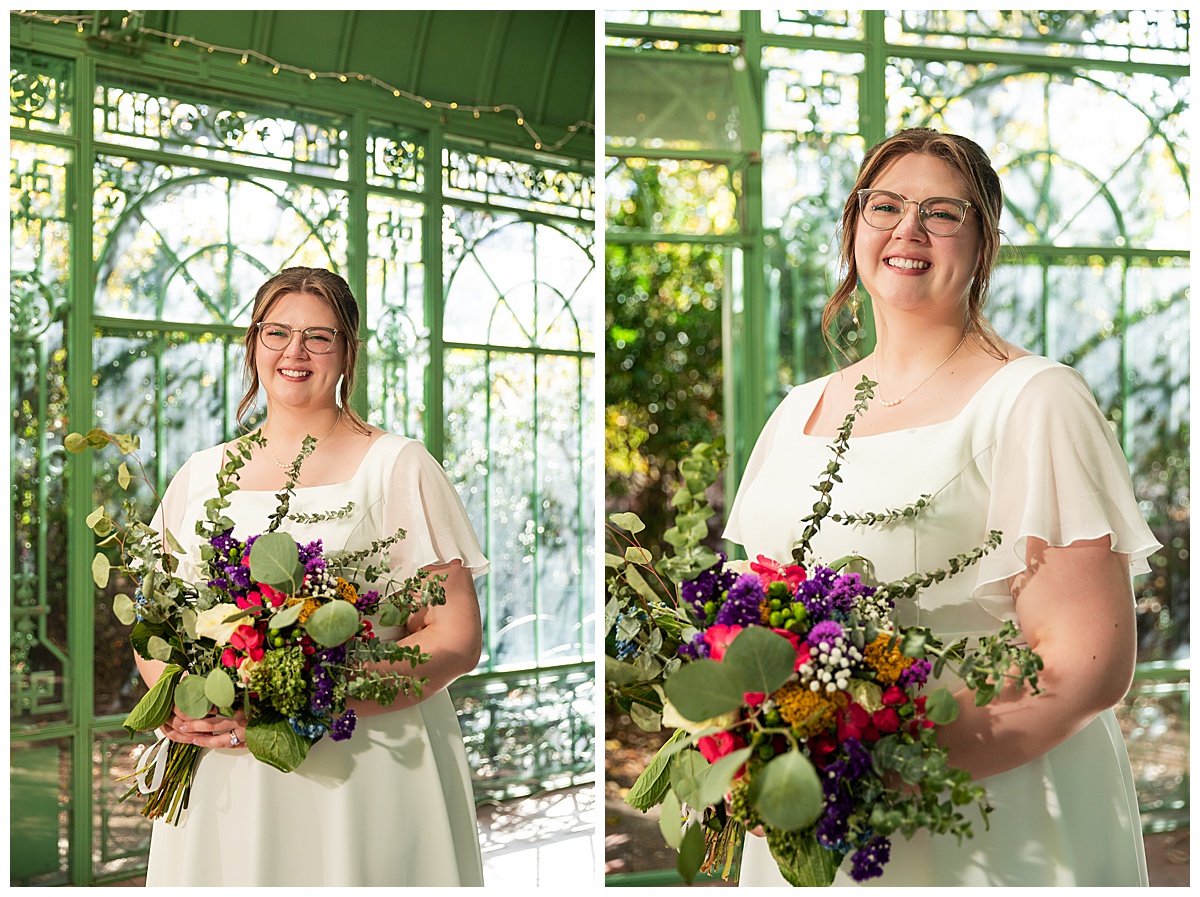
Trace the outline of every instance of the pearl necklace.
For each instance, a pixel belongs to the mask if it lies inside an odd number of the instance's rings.
[[[893,407],[898,405],[910,396],[926,382],[943,366],[953,357],[965,342],[967,335],[965,331],[963,337],[949,355],[940,363],[922,380],[905,394],[895,400],[889,401],[879,397],[881,404],[885,407]],[[879,379],[877,365],[877,353],[872,353],[873,372],[875,381],[878,385]]]
[[[314,451],[339,425],[343,415],[344,409],[339,409],[339,413],[332,428],[323,436],[319,439],[313,447]],[[272,450],[268,441],[266,446],[272,458],[278,467],[284,470],[289,470],[294,462],[288,463],[280,462]]]

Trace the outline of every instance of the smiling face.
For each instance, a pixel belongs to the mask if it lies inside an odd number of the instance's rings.
[[[270,350],[256,340],[254,348],[254,364],[269,404],[277,403],[288,407],[317,410],[335,406],[337,385],[343,374],[346,364],[345,338],[339,333],[334,339],[335,347],[327,354],[314,354],[304,347],[301,333],[294,331],[287,346],[279,350]],[[264,315],[265,320],[297,331],[313,327],[338,329],[338,320],[334,312],[320,297],[307,293],[292,292],[281,296],[273,302]]]
[[[905,204],[903,217],[892,230],[876,230],[859,218],[854,239],[855,261],[858,275],[878,309],[885,314],[887,308],[902,310],[931,310],[948,320],[965,316],[968,290],[979,262],[981,241],[978,217],[970,210],[960,229],[950,237],[927,234],[918,220],[918,210],[916,204]],[[893,191],[906,199],[919,201],[932,197],[969,198],[963,182],[953,167],[941,159],[926,154],[909,154],[900,157],[885,168],[869,187],[873,189]]]

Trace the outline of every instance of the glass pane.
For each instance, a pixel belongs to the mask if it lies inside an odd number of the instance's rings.
[[[75,804],[71,787],[70,738],[10,744],[10,886],[60,885],[68,883],[68,851],[71,813]],[[84,795],[73,795],[83,801]]]
[[[429,359],[428,331],[424,306],[425,272],[422,260],[422,222],[423,208],[420,204],[373,194],[368,197],[368,255],[367,320],[369,329],[366,346],[369,361],[368,382],[370,422],[384,429],[416,438],[424,436],[424,378]]]
[[[95,311],[102,315],[211,324],[247,325],[254,294],[262,282],[286,266],[306,265],[339,271],[345,266],[347,238],[346,193],[268,180],[209,175],[194,169],[102,156],[96,160],[94,205],[97,272]]]
[[[446,294],[444,333],[446,340],[454,342],[577,351],[591,349],[595,267],[591,254],[591,231],[566,225],[558,227],[530,223],[508,216],[481,215],[477,212],[447,208],[443,230],[450,255],[444,263]]]
[[[12,413],[10,452],[12,533],[11,551],[10,636],[11,719],[14,725],[24,726],[71,719],[67,629],[68,574],[65,451],[61,442],[71,428],[67,415],[67,363],[65,322],[69,306],[70,236],[66,199],[71,157],[67,150],[13,141],[10,152],[10,394]]]
[[[968,134],[988,152],[1004,184],[1006,204],[1001,226],[1010,242],[1094,246],[1110,245],[1155,248],[1187,247],[1190,218],[1185,155],[1176,142],[1186,140],[1187,81],[1143,74],[1091,73],[1087,79],[1019,71],[1002,67],[900,60],[888,72],[889,130],[919,126]]]
[[[153,738],[142,736],[133,742],[124,730],[98,735],[94,742],[92,807],[95,844],[92,872],[96,876],[118,876],[122,873],[133,875],[145,866],[152,823],[139,813],[145,799],[136,794],[123,802],[119,799],[128,791],[132,780],[126,778],[139,767],[139,761],[147,746],[153,743]]]
[[[310,113],[293,107],[273,108],[238,103],[230,97],[189,92],[175,84],[167,91],[163,86],[143,83],[111,73],[100,73],[94,99],[94,131],[96,139],[113,144],[224,161],[248,163],[260,168],[344,180],[348,175],[348,124],[341,118]]]
[[[727,166],[692,160],[672,160],[654,161],[637,158],[607,161],[606,186],[606,220],[613,229],[635,229],[641,231],[695,235],[716,235],[735,234],[740,231],[738,200],[743,178]]]
[[[583,578],[583,548],[594,543],[594,506],[584,504],[583,482],[591,480],[590,469],[583,466],[582,443],[588,431],[581,414],[586,383],[579,359],[549,356],[536,359],[536,457],[537,491],[534,527],[536,535],[537,609],[540,620],[540,662],[555,663],[580,660],[585,631],[585,612],[594,611],[592,580]]]
[[[741,128],[742,114],[736,80],[740,76],[734,69],[734,56],[728,53],[683,54],[679,53],[654,53],[646,57],[610,54],[606,59],[605,123],[606,145],[621,151],[656,150],[697,151],[708,149],[730,152],[748,149]]]
[[[10,127],[60,134],[70,134],[72,127],[71,108],[73,63],[65,59],[10,48]]]

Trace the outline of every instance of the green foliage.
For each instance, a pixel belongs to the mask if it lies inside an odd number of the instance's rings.
[[[175,706],[174,696],[177,684],[183,672],[182,668],[168,663],[155,684],[124,721],[123,726],[131,736],[139,732],[155,729],[167,722],[170,718]]]
[[[249,721],[246,727],[246,741],[248,750],[258,759],[285,773],[295,770],[306,758],[311,742],[295,732],[287,720],[275,714],[265,714]]]

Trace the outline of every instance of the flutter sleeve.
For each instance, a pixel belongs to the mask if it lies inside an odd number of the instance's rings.
[[[770,416],[754,445],[739,483],[734,500],[727,512],[723,538],[732,542],[745,546],[750,535],[747,529],[747,521],[743,519],[745,513],[746,503],[745,497],[751,488],[774,444],[776,432],[783,413],[785,399]]]
[[[1161,547],[1144,520],[1133,492],[1128,464],[1109,424],[1102,415],[1085,380],[1076,370],[1057,364],[1032,376],[1012,400],[998,433],[990,468],[983,471],[991,487],[986,529],[1003,531],[1002,545],[980,561],[976,594],[1008,592],[1004,581],[1026,569],[1026,540],[1035,536],[1056,547],[1108,536],[1113,551],[1129,557],[1131,576],[1150,571],[1146,558]]]
[[[410,441],[397,454],[391,471],[386,479],[383,506],[384,532],[391,533],[400,527],[407,535],[391,548],[390,563],[393,572],[403,577],[411,576],[420,568],[433,565],[444,565],[458,559],[476,578],[488,572],[489,563],[481,548],[462,501],[441,466],[418,441]]]

